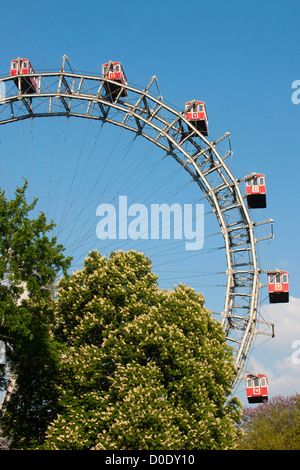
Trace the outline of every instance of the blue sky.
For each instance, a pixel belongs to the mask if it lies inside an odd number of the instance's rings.
[[[300,106],[292,103],[292,83],[300,78],[300,64],[299,1],[271,0],[244,2],[214,0],[210,1],[123,1],[105,2],[88,0],[83,3],[48,1],[32,1],[29,8],[24,8],[24,2],[16,0],[12,8],[8,3],[1,6],[1,60],[0,75],[8,75],[10,60],[19,57],[29,58],[37,71],[47,69],[56,63],[58,68],[63,55],[67,54],[75,68],[83,72],[100,73],[100,65],[110,59],[122,61],[129,83],[147,83],[153,75],[157,76],[161,93],[166,102],[181,110],[185,102],[199,97],[205,101],[208,112],[211,138],[230,131],[233,154],[231,169],[238,178],[256,170],[267,175],[268,205],[264,212],[264,218],[273,218],[275,239],[261,247],[263,269],[281,268],[289,271],[291,303],[283,306],[269,306],[266,301],[263,308],[268,320],[274,321],[276,337],[253,350],[251,360],[254,367],[268,374],[271,395],[300,393],[300,365],[292,363],[293,341],[300,339],[300,300],[299,219],[298,215],[299,193],[299,146]],[[74,238],[81,239],[85,226],[84,211],[75,200],[75,194],[81,199],[84,190],[79,184],[84,175],[84,186],[88,193],[98,168],[104,171],[105,182],[112,181],[114,168],[132,141],[132,136],[122,136],[116,130],[113,139],[109,130],[104,133],[97,155],[108,153],[114,158],[111,172],[101,166],[100,159],[95,158],[92,168],[84,169],[98,130],[85,123],[40,123],[3,126],[0,130],[2,170],[9,189],[22,174],[21,163],[25,147],[33,193],[45,187],[43,163],[46,159],[57,178],[53,155],[67,162],[59,171],[59,177],[54,187],[57,197],[55,201],[41,199],[41,209],[59,207],[65,195],[64,168],[70,178],[75,171],[74,164],[68,167],[71,156],[80,157],[80,170],[72,190],[68,194],[69,207],[59,218],[69,215],[71,223],[80,215]],[[211,249],[220,246],[221,238],[211,236],[205,239],[203,255],[195,259],[176,248],[172,259],[171,248],[161,243],[151,247],[154,267],[167,287],[183,279],[205,294],[208,307],[217,311],[222,308],[224,278],[209,274],[223,269],[223,252]],[[193,202],[199,196],[187,186],[183,191],[174,191],[187,181],[186,175],[178,174],[171,180],[168,176],[176,170],[174,162],[163,162],[159,175],[166,175],[166,184],[161,186],[159,193],[151,192],[158,174],[149,177],[146,188],[150,190],[148,202],[167,202],[164,195],[172,192],[172,202]],[[111,201],[124,187],[129,195],[131,186],[124,175],[99,197],[99,187],[91,197],[88,238],[91,248],[104,249],[95,236],[96,219],[95,212],[99,203]],[[149,156],[142,173],[135,173],[138,180],[146,173],[152,174],[152,166],[160,157],[155,149],[149,149]],[[133,165],[137,156],[148,150],[148,144],[134,143],[129,155]],[[205,235],[216,232],[215,221],[208,214],[205,220]],[[135,193],[139,203],[146,203],[145,193]],[[18,173],[12,154],[18,154]],[[118,147],[113,146],[114,138],[119,139]],[[161,249],[165,257],[158,256]],[[201,275],[195,278],[198,269]]]

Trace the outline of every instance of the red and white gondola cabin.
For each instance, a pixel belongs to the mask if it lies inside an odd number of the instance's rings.
[[[20,80],[16,77],[14,81],[17,87],[21,86],[21,92],[30,94],[37,92],[37,77],[27,77],[26,75],[30,74],[34,74],[35,72],[28,59],[19,58],[11,61],[11,66],[10,75],[13,76],[21,75]]]
[[[270,303],[285,303],[289,302],[289,276],[288,272],[284,271],[275,271],[268,273],[268,277],[269,299]]]
[[[261,174],[256,174],[246,179],[246,194],[248,206],[250,208],[266,208],[266,182],[265,175]]]
[[[208,119],[206,110],[204,102],[200,101],[193,100],[186,103],[185,106],[185,115],[186,119],[190,121],[203,135],[208,136]]]
[[[251,375],[251,374],[246,377],[246,390],[247,398],[249,403],[266,403],[268,400],[268,385],[267,378],[264,374]]]
[[[120,86],[120,84],[127,85],[127,80],[124,71],[120,62],[115,62],[111,61],[102,65],[102,76],[116,82],[115,84],[104,82],[104,86],[107,94],[112,101],[118,97],[118,96],[122,97],[126,97],[128,94],[126,89]]]

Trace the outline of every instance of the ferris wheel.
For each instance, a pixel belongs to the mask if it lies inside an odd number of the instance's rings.
[[[236,370],[233,386],[245,376],[245,367],[252,343],[257,334],[274,336],[274,326],[272,322],[266,321],[259,316],[260,288],[269,286],[270,302],[288,302],[288,273],[276,269],[271,272],[263,270],[260,265],[258,243],[273,238],[272,219],[253,221],[252,216],[253,210],[266,208],[266,176],[258,173],[251,173],[236,179],[227,163],[232,154],[229,132],[211,141],[205,102],[195,99],[186,102],[183,110],[177,111],[163,100],[155,76],[142,88],[128,84],[121,62],[110,61],[102,65],[101,72],[95,75],[83,74],[70,68],[68,58],[64,56],[59,71],[35,72],[28,60],[19,58],[12,61],[9,75],[0,79],[2,94],[0,98],[0,125],[26,120],[32,122],[33,118],[62,116],[66,118],[76,117],[103,124],[111,124],[124,131],[130,131],[135,137],[140,136],[176,162],[177,167],[185,171],[190,180],[200,189],[203,199],[208,203],[219,227],[225,249],[226,275],[225,298],[220,320],[226,335],[226,341],[233,351]],[[265,274],[269,275],[267,285],[262,281]],[[248,376],[254,376],[258,381],[258,374],[248,372]],[[261,237],[260,229],[268,227]],[[260,390],[256,392],[259,401]]]

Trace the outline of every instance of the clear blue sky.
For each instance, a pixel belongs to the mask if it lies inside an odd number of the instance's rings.
[[[13,4],[1,3],[1,52],[0,75],[8,74],[10,61],[17,57],[28,57],[37,71],[46,69],[66,55],[81,72],[99,72],[101,64],[111,59],[122,61],[129,83],[137,83],[156,75],[164,99],[181,110],[189,99],[202,98],[207,104],[211,137],[230,131],[233,154],[231,170],[239,177],[256,170],[267,175],[268,206],[264,213],[265,218],[273,218],[275,238],[271,244],[262,246],[262,264],[265,269],[276,267],[288,270],[290,274],[291,301],[288,306],[275,307],[265,306],[266,315],[277,325],[275,338],[253,351],[253,364],[267,372],[271,383],[271,395],[300,393],[300,365],[292,364],[292,342],[300,338],[300,298],[299,219],[298,215],[299,193],[299,152],[300,106],[292,103],[292,82],[300,79],[300,37],[299,28],[300,6],[298,1],[269,0],[245,2],[213,0],[209,1],[170,0],[101,2],[88,0],[83,3],[49,1],[39,2],[34,0],[25,8],[23,2],[16,0]],[[2,169],[17,173],[5,160],[15,148],[21,156],[20,148],[26,140],[27,150],[50,158],[55,146],[69,156],[77,151],[69,146],[81,132],[81,142],[86,134],[87,123],[71,124],[67,131],[62,124],[48,123],[28,125],[0,129]],[[174,264],[167,264],[162,275],[166,285],[182,280],[182,271],[188,271],[190,276],[184,279],[206,294],[208,307],[216,310],[220,309],[222,294],[215,295],[216,288],[210,289],[207,284],[223,282],[215,278],[195,281],[193,276],[198,266],[193,258],[186,257],[182,262],[179,253]],[[214,252],[201,258],[200,272],[222,270],[221,252]],[[44,171],[35,162],[29,170],[36,183]],[[184,193],[174,194],[173,202],[190,202],[196,196],[192,192],[185,200]],[[109,202],[110,193],[106,193],[101,199],[94,198],[91,208],[93,215],[99,202]],[[34,132],[44,135],[46,126],[50,134],[42,146]],[[205,220],[205,231],[209,234],[215,230],[209,216]],[[111,139],[104,136],[103,148],[112,153]],[[180,177],[167,183],[174,188],[187,180]],[[102,249],[95,237],[95,233],[89,233],[92,247]],[[219,245],[219,241],[206,239],[204,249]],[[153,262],[160,272],[158,252],[161,246],[157,245]],[[176,167],[171,164],[163,169],[166,175]],[[86,186],[92,185],[91,174],[87,172]],[[50,151],[50,141],[55,132],[56,143]],[[118,146],[118,153],[124,153],[125,143]],[[98,219],[94,216],[90,226],[95,227]],[[94,139],[96,132],[93,128],[88,138]],[[9,146],[12,138],[19,142]],[[59,191],[64,190],[64,183],[60,183]],[[76,204],[72,208],[76,217]],[[212,305],[215,296],[217,306]],[[12,175],[6,175],[9,182]]]

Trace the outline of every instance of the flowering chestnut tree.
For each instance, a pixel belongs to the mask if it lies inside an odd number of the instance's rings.
[[[169,291],[159,289],[156,275],[152,272],[150,259],[134,251],[113,253],[107,258],[94,251],[86,258],[83,268],[68,278],[61,280],[58,287],[53,336],[60,350],[61,361],[57,415],[48,428],[43,449],[58,449],[75,450],[93,449],[104,450],[213,449],[233,448],[237,440],[236,423],[240,417],[240,403],[235,399],[228,399],[234,372],[232,354],[225,342],[224,333],[220,325],[205,308],[203,296],[185,285],[180,285]]]

